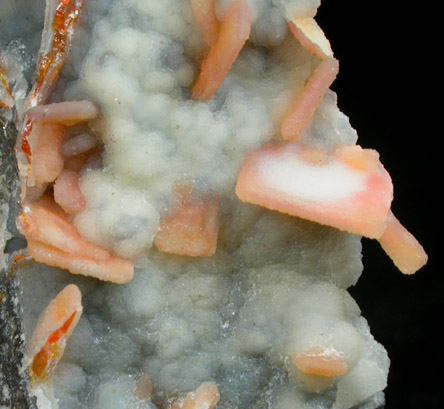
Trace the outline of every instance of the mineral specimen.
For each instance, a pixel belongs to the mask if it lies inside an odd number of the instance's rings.
[[[347,289],[356,283],[362,271],[360,235],[377,239],[403,273],[413,273],[428,261],[423,248],[399,223],[390,209],[393,191],[391,181],[376,152],[356,146],[357,134],[336,105],[336,95],[329,89],[340,67],[315,17],[318,0],[48,0],[39,53],[35,46],[43,16],[43,2],[7,1],[4,13],[8,41],[0,52],[0,110],[19,129],[16,148],[21,190],[17,226],[27,241],[27,263],[16,257],[14,275],[22,280],[23,323],[24,332],[28,341],[29,390],[41,408],[236,408],[283,409],[299,407],[344,409],[360,406],[370,409],[381,406],[390,362],[385,349],[376,342]],[[9,377],[3,405],[9,404],[12,387],[17,401],[32,402],[24,388],[26,373]],[[34,53],[38,62],[30,91],[26,93],[30,56]],[[30,20],[26,32],[19,23],[27,14]],[[20,372],[21,356],[12,365]]]

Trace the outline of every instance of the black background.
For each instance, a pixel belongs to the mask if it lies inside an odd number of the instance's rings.
[[[442,88],[440,78],[444,73],[440,55],[442,51],[439,43],[443,38],[438,21],[438,12],[424,3],[412,2],[413,8],[404,1],[365,2],[359,1],[323,0],[316,19],[330,40],[335,56],[340,62],[339,76],[331,88],[338,93],[338,104],[359,134],[358,143],[366,148],[374,148],[380,153],[381,161],[393,178],[395,197],[392,206],[393,211],[400,220],[421,242],[429,256],[428,265],[413,276],[405,276],[398,271],[376,241],[363,239],[364,272],[357,285],[350,290],[360,306],[371,327],[374,337],[387,348],[391,361],[391,365],[386,394],[386,409],[420,409],[443,408],[444,352],[442,306],[443,295],[441,273],[438,267],[440,238],[443,225],[441,218],[443,201],[439,192],[443,189],[442,176],[438,169],[443,162],[442,147],[443,133],[438,124],[442,117]]]

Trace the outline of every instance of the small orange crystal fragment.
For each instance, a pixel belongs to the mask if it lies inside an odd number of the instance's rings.
[[[218,220],[217,216],[219,207],[219,203],[213,198],[204,198],[191,203],[181,203],[180,207],[176,213],[170,218],[161,221],[160,230],[154,240],[154,245],[161,251],[167,253],[197,257],[208,257],[215,254],[217,245],[218,229]]]
[[[28,102],[29,107],[33,107],[44,103],[48,98],[59,77],[61,71],[66,60],[67,50],[69,48],[73,31],[73,27],[80,15],[81,10],[84,5],[84,0],[60,0],[56,8],[52,24],[52,43],[50,51],[40,56],[39,66],[36,80]]]
[[[23,210],[18,219],[18,227],[27,240],[28,244],[27,249],[30,256],[39,262],[69,270],[72,274],[79,274],[94,277],[105,281],[109,281],[121,284],[128,282],[134,277],[134,266],[131,261],[113,256],[108,251],[85,240],[77,231],[61,208],[55,204],[53,200],[44,196],[38,202],[24,204]]]
[[[27,135],[27,139],[23,138],[23,142],[29,143],[31,147],[31,155],[29,155],[31,163],[31,171],[35,181],[35,185],[40,185],[48,182],[52,182],[59,176],[63,169],[64,159],[61,150],[63,142],[63,136],[65,129],[64,125],[49,123],[43,123],[36,120],[33,124],[29,135]]]
[[[44,105],[40,105],[32,108],[27,111],[27,117],[32,120],[38,120],[42,122],[47,122],[58,123],[69,126],[81,122],[86,122],[91,120],[97,118],[100,113],[99,109],[93,102],[86,100],[81,101],[68,101]]]
[[[19,217],[18,224],[21,233],[28,239],[36,240],[74,255],[102,260],[104,260],[110,257],[110,253],[102,248],[94,245],[81,237],[78,232],[61,209],[57,210],[56,204],[50,199],[45,198],[33,203],[27,203],[23,205],[23,210]]]
[[[110,255],[105,259],[87,258],[89,257],[69,253],[35,240],[29,239],[27,249],[30,256],[38,262],[68,270],[70,273],[83,275],[118,284],[125,284],[132,280],[134,275],[134,266],[131,261]]]
[[[78,173],[72,170],[66,169],[65,168],[56,180],[54,184],[54,201],[61,206],[66,213],[74,215],[84,210],[86,205],[86,202],[79,187],[79,177]]]
[[[327,58],[321,62],[310,77],[288,113],[283,120],[281,127],[281,133],[284,140],[293,140],[299,137],[311,119],[321,102],[325,94],[335,79],[339,70],[339,62],[334,58]]]
[[[170,409],[213,409],[218,402],[220,398],[219,390],[215,382],[203,382],[195,391],[191,392],[183,399],[178,399],[173,402]]]
[[[215,12],[215,0],[191,0],[191,4],[194,15],[198,23],[203,35],[203,37],[208,46],[213,47],[217,42],[220,28],[220,24]]]
[[[405,274],[413,274],[427,263],[428,257],[421,245],[412,234],[405,229],[390,210],[387,221],[387,227],[382,237],[378,239],[381,246],[401,272]]]
[[[82,313],[81,296],[80,292],[77,286],[73,285],[68,285],[54,298],[41,314],[38,320],[29,345],[28,354],[33,358],[30,367],[30,372],[34,383],[39,383],[48,377],[52,372],[63,354],[67,340],[73,331],[79,320]]]
[[[318,347],[315,347],[296,356],[293,361],[298,370],[305,374],[308,374],[326,377],[334,377],[344,375],[348,370],[348,364],[337,351]]]
[[[290,22],[289,25],[290,31],[306,50],[321,59],[325,59],[334,56],[329,42],[324,33],[317,23],[313,18],[297,18]]]
[[[223,22],[222,22],[217,42],[211,49],[207,57],[203,60],[198,78],[192,88],[192,96],[194,100],[201,101],[207,101],[211,99],[220,87],[234,62],[239,54],[250,34],[251,22],[251,13],[246,0],[235,0],[231,5],[227,12]]]

